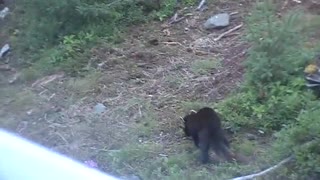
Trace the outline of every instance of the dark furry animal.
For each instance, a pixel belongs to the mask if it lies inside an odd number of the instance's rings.
[[[191,136],[193,140],[196,147],[200,148],[201,152],[200,159],[202,163],[207,163],[209,160],[209,155],[208,153],[211,146],[215,152],[218,156],[222,156],[229,161],[233,161],[233,157],[229,149],[229,143],[225,136],[222,128],[221,127],[221,123],[220,119],[217,114],[213,109],[208,107],[204,107],[197,112],[191,112],[191,114],[187,115],[183,118],[184,124],[183,130],[187,136]]]

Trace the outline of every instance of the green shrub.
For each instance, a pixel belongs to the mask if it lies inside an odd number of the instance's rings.
[[[265,89],[267,87],[277,81],[284,85],[288,85],[293,77],[296,75],[300,75],[306,63],[312,59],[312,54],[303,48],[305,37],[300,34],[302,28],[297,23],[299,19],[299,13],[295,12],[291,13],[280,20],[276,15],[273,5],[268,3],[263,3],[255,9],[251,16],[248,19],[248,34],[247,39],[251,42],[252,46],[249,52],[249,57],[245,63],[246,69],[246,80],[248,84],[253,86],[258,89],[259,88]]]
[[[240,92],[218,104],[218,110],[226,117],[228,125],[235,130],[253,128],[273,132],[276,130],[281,130],[276,135],[277,139],[273,144],[271,159],[278,160],[293,154],[295,158],[294,163],[284,172],[291,176],[300,179],[318,179],[320,176],[320,168],[319,164],[320,160],[320,121],[318,120],[320,116],[320,104],[313,95],[304,86],[303,69],[307,63],[311,61],[314,56],[314,52],[304,48],[307,33],[300,31],[304,29],[303,24],[299,24],[299,14],[290,14],[282,19],[277,18],[273,4],[263,3],[257,6],[247,21],[249,29],[247,37],[252,46],[249,51],[249,55],[245,63],[246,72],[245,77],[245,82]]]
[[[320,115],[320,106],[319,102],[314,102],[313,109],[307,110],[300,114],[298,118],[298,122],[287,127],[275,135],[278,137],[278,138],[274,145],[275,156],[282,157],[288,156],[292,154],[295,155],[296,162],[292,170],[294,170],[289,172],[291,173],[294,171],[302,178],[306,178],[311,175],[313,176],[316,175],[319,179],[320,171],[320,164],[319,166],[320,158],[320,123],[319,119]]]
[[[303,48],[305,37],[300,33],[303,27],[297,27],[298,14],[292,13],[282,19],[277,18],[273,4],[267,3],[263,3],[257,5],[252,14],[247,20],[248,28],[247,38],[252,45],[249,51],[249,55],[245,62],[246,73],[245,76],[245,82],[242,88],[242,93],[237,94],[221,103],[220,108],[225,117],[230,122],[230,126],[236,130],[242,127],[253,128],[259,128],[267,131],[278,130],[287,125],[296,121],[296,118],[306,105],[311,98],[309,93],[305,92],[303,75],[302,73],[305,64],[313,58],[313,53]]]
[[[161,21],[162,21],[166,18],[167,18],[172,15],[173,15],[175,7],[176,7],[176,0],[163,0],[162,7],[158,12],[155,12],[155,16]]]
[[[279,82],[270,87],[270,91],[262,102],[259,99],[259,93],[253,90],[255,88],[244,87],[243,92],[234,95],[220,102],[217,107],[219,111],[227,121],[227,126],[237,132],[241,127],[245,127],[247,129],[254,129],[258,128],[267,131],[278,130],[286,125],[296,121],[296,118],[300,111],[305,109],[310,100],[315,97],[311,93],[302,91],[301,89],[304,84],[301,78],[297,78],[292,80],[293,81],[290,86],[279,85],[281,84]],[[245,88],[248,91],[244,91]]]
[[[28,79],[44,73],[49,73],[58,70],[64,70],[71,73],[76,73],[81,72],[88,63],[89,58],[87,49],[91,47],[90,43],[103,39],[109,43],[114,43],[121,42],[123,34],[128,26],[143,22],[154,17],[154,14],[149,14],[146,9],[158,10],[158,17],[161,19],[168,16],[173,13],[176,4],[175,0],[167,0],[160,4],[156,0],[152,1],[138,0],[70,0],[66,1],[62,0],[50,0],[46,1],[38,0],[22,0],[17,2],[16,9],[13,18],[16,24],[14,28],[20,30],[17,37],[12,38],[15,46],[19,54],[23,54],[28,61],[21,61],[21,63],[32,64],[28,71],[24,71],[28,74]]]
[[[102,36],[111,35],[119,27],[124,27],[129,24],[143,21],[145,19],[142,13],[142,8],[138,6],[130,0],[106,0],[70,0],[66,1],[62,0],[50,0],[46,1],[38,0],[23,0],[17,3],[17,7],[22,9],[23,7],[24,14],[23,18],[19,21],[24,29],[23,33],[21,34],[21,38],[28,41],[30,43],[23,43],[27,49],[40,48],[47,45],[59,43],[62,37],[72,34],[76,34],[82,31],[89,31],[94,32],[95,35]]]

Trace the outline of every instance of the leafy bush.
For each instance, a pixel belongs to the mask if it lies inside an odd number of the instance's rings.
[[[277,17],[272,4],[264,3],[259,6],[259,5],[248,19],[248,28],[249,30],[247,38],[251,43],[252,47],[249,52],[249,56],[245,64],[246,68],[246,80],[248,84],[253,86],[256,88],[260,88],[264,89],[276,82],[285,85],[289,84],[293,76],[300,75],[305,64],[312,59],[313,54],[302,48],[305,38],[300,34],[302,27],[296,24],[299,19],[299,13],[294,12],[286,16],[281,20]]]
[[[176,0],[164,0],[163,3],[162,7],[159,11],[155,13],[155,16],[161,21],[162,21],[166,18],[167,18],[171,15],[172,15],[176,6]]]
[[[219,103],[217,107],[219,111],[228,122],[228,126],[234,131],[238,131],[241,127],[245,127],[249,129],[253,129],[258,128],[267,131],[278,130],[287,124],[289,124],[296,121],[296,117],[300,112],[300,110],[304,109],[307,104],[314,96],[308,92],[301,91],[301,89],[304,84],[303,79],[300,78],[292,79],[291,86],[286,86],[282,85],[278,82],[271,86],[266,98],[261,102],[259,99],[260,94],[252,88],[244,87],[243,92],[230,97]]]
[[[26,28],[21,35],[22,38],[30,43],[24,43],[27,49],[38,48],[48,45],[58,43],[64,35],[76,34],[82,31],[90,31],[99,36],[111,35],[119,27],[145,20],[142,12],[142,8],[132,1],[128,0],[94,0],[70,0],[66,1],[62,0],[50,0],[46,1],[38,0],[23,0],[18,3],[18,8],[23,8],[25,18],[21,19],[22,27]]]
[[[274,5],[267,3],[263,3],[257,5],[252,14],[247,20],[248,24],[248,33],[247,38],[252,45],[249,51],[249,55],[245,63],[246,72],[245,77],[245,82],[242,88],[242,93],[230,98],[219,105],[223,113],[231,123],[234,129],[238,129],[242,126],[264,129],[265,131],[280,130],[282,127],[295,121],[301,110],[303,110],[310,98],[310,94],[305,92],[304,83],[302,76],[303,69],[305,64],[312,59],[313,53],[303,48],[305,36],[299,34],[302,28],[297,28],[297,22],[299,19],[297,15],[292,13],[282,19],[276,18]]]
[[[297,14],[290,14],[282,19],[276,17],[273,4],[263,3],[258,5],[247,21],[249,29],[247,38],[252,45],[248,58],[245,63],[246,71],[245,82],[241,90],[242,92],[231,97],[225,100],[218,105],[218,109],[226,118],[229,124],[234,130],[238,130],[243,127],[250,128],[261,128],[267,131],[281,130],[276,135],[277,138],[273,145],[271,159],[281,159],[291,154],[295,155],[295,162],[286,173],[295,175],[290,177],[298,177],[298,179],[319,179],[320,175],[320,168],[319,164],[320,160],[320,121],[318,120],[320,116],[320,103],[304,86],[303,69],[307,63],[311,61],[315,54],[304,47],[307,33],[300,31],[305,28],[300,24],[301,20]]]
[[[319,178],[320,176],[320,164],[319,166],[320,158],[320,123],[319,119],[320,115],[320,106],[319,102],[313,102],[318,104],[312,109],[305,111],[299,115],[297,123],[289,126],[278,133],[277,134],[278,139],[274,146],[274,151],[276,152],[276,156],[281,156],[279,157],[287,156],[291,154],[295,155],[296,162],[294,165],[293,169],[300,178],[308,179],[312,176]]]

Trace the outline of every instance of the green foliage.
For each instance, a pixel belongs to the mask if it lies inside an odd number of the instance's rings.
[[[262,104],[256,99],[258,95],[250,91],[238,94],[229,98],[218,104],[217,108],[218,108],[220,113],[225,117],[228,122],[228,126],[234,131],[238,131],[241,127],[252,128],[256,129],[257,128],[261,129],[265,131],[276,130],[280,129],[285,125],[295,121],[296,116],[299,114],[300,110],[304,108],[308,102],[313,96],[308,93],[304,93],[303,91],[293,91],[292,87],[282,86],[274,86],[271,91],[273,92],[278,91],[278,93],[274,93],[269,96]]]
[[[182,0],[183,4],[191,6],[192,5],[194,5],[199,2],[196,0]]]
[[[237,143],[237,145],[234,144],[235,148],[237,151],[238,152],[247,156],[249,156],[253,154],[254,154],[255,149],[257,149],[255,142],[254,142],[247,140],[246,141],[245,139]]]
[[[143,145],[134,145],[126,147],[121,150],[116,150],[101,154],[101,158],[106,159],[103,161],[108,161],[112,167],[115,172],[121,174],[130,174],[132,173],[137,174],[143,179],[160,179],[171,180],[190,179],[194,180],[209,179],[229,179],[236,174],[243,173],[249,173],[253,168],[246,166],[239,166],[231,164],[226,163],[218,165],[199,166],[199,164],[192,164],[196,161],[197,153],[189,153],[185,151],[182,151],[178,153],[163,157],[159,157],[158,154],[161,153],[160,146],[153,144],[145,144]],[[212,169],[215,169],[214,173],[212,173]]]
[[[296,162],[293,169],[297,174],[300,178],[304,179],[311,175],[316,175],[319,179],[320,167],[319,163],[320,161],[320,123],[319,119],[320,115],[320,103],[315,101],[313,108],[307,111],[305,111],[298,116],[298,122],[289,126],[278,133],[277,134],[278,139],[274,145],[274,152],[276,152],[276,156],[281,156],[279,157],[287,156],[291,154],[295,155]]]
[[[57,70],[63,70],[71,74],[82,72],[88,63],[89,57],[88,49],[99,39],[104,38],[110,43],[119,42],[119,37],[121,32],[119,29],[136,23],[145,21],[146,19],[142,11],[142,7],[138,6],[134,1],[128,0],[121,1],[117,0],[98,0],[94,1],[90,0],[72,0],[68,1],[58,0],[50,0],[46,1],[38,0],[23,0],[17,2],[17,9],[14,17],[20,17],[15,19],[17,25],[16,29],[23,29],[14,40],[15,44],[20,54],[25,54],[28,60],[21,63],[32,64],[28,69],[24,70],[24,74],[28,76],[24,79],[29,80],[41,75],[53,72]]]
[[[144,17],[141,8],[131,1],[127,0],[122,1],[116,0],[109,0],[105,1],[99,0],[95,1],[89,0],[72,0],[68,1],[58,0],[51,0],[47,1],[37,0],[23,0],[16,5],[23,10],[25,14],[20,21],[24,30],[20,37],[30,43],[23,43],[28,46],[24,48],[29,49],[40,48],[47,45],[59,43],[62,37],[72,34],[76,34],[82,31],[86,32],[90,31],[94,32],[94,35],[102,36],[111,35],[119,27],[124,27],[129,24],[143,21]]]
[[[226,126],[235,132],[240,130],[240,128],[245,126],[249,128],[251,127],[255,127],[255,123],[254,118],[251,117],[252,108],[252,104],[255,104],[255,95],[250,92],[246,92],[248,93],[239,93],[226,99],[219,103],[218,103],[216,107],[218,112],[222,115],[227,124]]]
[[[304,89],[304,80],[302,76],[303,69],[305,64],[312,59],[313,53],[303,48],[304,36],[299,34],[301,29],[296,27],[297,14],[290,14],[281,20],[276,17],[273,4],[263,3],[257,5],[252,14],[247,20],[249,29],[247,37],[252,46],[249,51],[249,55],[245,63],[246,70],[245,79],[245,83],[242,88],[242,93],[229,98],[220,104],[218,108],[230,123],[230,125],[234,130],[238,130],[242,127],[259,128],[267,131],[274,130],[278,130],[290,123],[295,122],[297,117],[313,97]]]
[[[159,11],[155,13],[155,16],[161,21],[162,21],[172,15],[173,15],[175,7],[176,7],[176,0],[163,0],[162,7]]]
[[[300,75],[305,64],[311,59],[313,54],[303,49],[304,37],[298,35],[301,31],[301,27],[297,26],[297,20],[299,20],[299,13],[292,13],[282,19],[278,19],[274,10],[274,8],[271,4],[265,3],[256,8],[256,9],[248,19],[248,28],[249,30],[247,38],[252,43],[252,47],[249,52],[249,56],[245,64],[246,66],[246,79],[247,83],[256,87],[257,88],[262,88],[276,81],[281,82],[281,84],[286,84],[290,83],[290,79],[295,75]]]
[[[154,144],[150,144],[138,145],[134,144],[136,145],[130,145],[120,150],[111,151],[107,153],[103,153],[102,156],[103,159],[106,159],[113,168],[116,173],[122,174],[126,172],[126,168],[127,166],[134,167],[134,170],[137,171],[143,168],[146,161],[151,160],[159,148],[158,146]],[[131,173],[135,173],[137,172],[133,172]]]
[[[88,53],[86,49],[88,46],[88,44],[94,40],[94,35],[89,33],[82,33],[82,32],[77,35],[71,35],[63,37],[62,41],[59,45],[57,50],[56,53],[52,53],[50,57],[50,62],[53,66],[57,66],[61,67],[61,69],[66,71],[67,72],[72,74],[77,73],[81,70],[81,68],[85,66],[87,62],[89,57],[86,56]]]
[[[275,130],[281,130],[276,135],[277,139],[273,146],[271,159],[282,159],[291,154],[295,154],[295,163],[284,173],[293,174],[291,177],[297,177],[301,179],[319,178],[320,170],[320,153],[319,149],[320,137],[320,126],[318,118],[320,117],[320,104],[313,95],[304,86],[303,69],[307,63],[311,61],[315,53],[303,47],[308,33],[300,31],[305,27],[297,22],[301,21],[299,14],[290,14],[282,19],[276,18],[275,8],[272,4],[266,3],[260,3],[255,9],[252,14],[248,19],[248,34],[247,38],[252,45],[249,51],[249,55],[245,63],[246,70],[245,81],[240,93],[236,94],[220,103],[217,107],[227,120],[227,124],[235,131],[242,129],[261,129],[271,133]],[[248,148],[245,144],[244,147],[238,147],[249,152]]]
[[[152,13],[149,17],[146,14],[148,9],[157,10],[157,17],[162,20],[172,14],[176,4],[176,0],[166,0],[160,5],[159,1],[129,0],[70,0],[66,1],[62,0],[50,0],[46,1],[38,0],[22,0],[17,2],[17,6],[14,16],[15,24],[17,24],[15,28],[19,30],[18,36],[13,38],[15,44],[20,54],[24,54],[28,62],[24,61],[22,62],[33,66],[25,70],[26,79],[31,79],[44,73],[49,73],[58,70],[64,70],[72,74],[81,72],[88,63],[88,50],[98,39],[103,39],[111,43],[119,43],[122,39],[122,32],[126,31],[125,27],[139,23],[144,22],[152,17]]]

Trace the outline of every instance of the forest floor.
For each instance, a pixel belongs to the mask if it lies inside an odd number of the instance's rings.
[[[181,128],[180,117],[185,115],[190,110],[205,106],[211,106],[221,100],[238,87],[244,74],[243,65],[249,45],[244,41],[246,26],[244,19],[250,12],[251,3],[245,0],[229,1],[209,4],[208,10],[201,12],[190,9],[192,15],[181,21],[171,25],[161,22],[153,22],[130,28],[124,42],[118,45],[102,44],[91,49],[93,55],[89,58],[93,69],[87,77],[67,77],[63,72],[44,77],[28,83],[17,80],[12,84],[7,81],[19,74],[19,70],[5,68],[15,58],[14,50],[0,62],[0,117],[1,127],[11,130],[27,138],[82,162],[89,160],[96,161],[100,170],[117,175],[134,175],[144,179],[223,179],[242,174],[234,174],[234,169],[240,169],[245,174],[265,166],[261,160],[255,160],[259,154],[264,153],[263,148],[268,140],[257,132],[250,132],[256,139],[252,141],[247,137],[249,133],[245,132],[235,135],[229,134],[233,151],[243,155],[250,160],[250,164],[212,164],[201,166],[197,160],[198,152],[191,141],[185,138]],[[203,23],[212,15],[221,12],[232,13],[230,25],[224,29],[207,31],[202,28]],[[224,32],[243,23],[241,28],[218,40],[214,39]],[[97,113],[94,107],[99,103],[104,104],[105,110],[101,113]],[[7,35],[1,34],[0,45],[6,43]],[[301,6],[292,2],[291,6]]]

